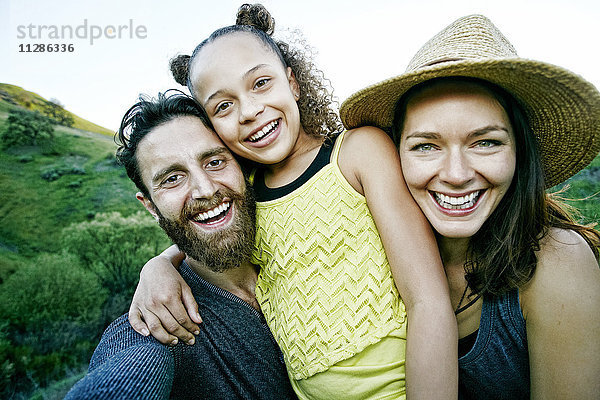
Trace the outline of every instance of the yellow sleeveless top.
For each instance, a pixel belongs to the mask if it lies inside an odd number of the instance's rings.
[[[262,267],[255,291],[268,324],[284,354],[289,373],[295,379],[305,379],[357,354],[404,324],[406,314],[393,280],[382,243],[364,197],[355,191],[342,174],[337,163],[339,151],[345,132],[336,139],[331,162],[320,170],[303,185],[292,192],[278,199],[257,203],[257,230],[253,261]]]

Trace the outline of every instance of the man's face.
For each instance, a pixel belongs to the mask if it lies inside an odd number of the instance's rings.
[[[138,193],[138,198],[159,221],[161,226],[173,241],[190,257],[218,272],[238,265],[249,258],[255,234],[255,202],[238,164],[229,151],[212,131],[205,127],[200,119],[192,116],[181,116],[158,126],[145,136],[139,144],[136,153],[140,175],[150,194],[150,200]]]

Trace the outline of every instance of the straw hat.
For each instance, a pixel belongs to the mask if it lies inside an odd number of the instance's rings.
[[[565,180],[587,166],[600,151],[600,94],[594,86],[579,76],[563,68],[546,63],[519,58],[514,48],[490,20],[481,15],[470,15],[457,20],[428,41],[411,60],[404,74],[367,87],[350,96],[341,106],[340,113],[344,125],[349,129],[365,125],[373,125],[388,130],[392,124],[395,105],[399,98],[415,85],[434,78],[457,76],[478,78],[489,81],[503,88],[513,95],[524,109],[539,144],[546,180],[546,186],[551,187]]]

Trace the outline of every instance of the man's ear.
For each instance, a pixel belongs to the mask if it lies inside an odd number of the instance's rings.
[[[154,219],[158,221],[159,217],[157,213],[156,208],[152,201],[145,196],[142,192],[136,192],[136,197],[143,205],[154,218]]]
[[[291,67],[287,67],[286,74],[287,72],[288,83],[289,81],[290,88],[296,101],[298,101],[300,97],[300,86],[294,75],[293,71],[292,71]]]

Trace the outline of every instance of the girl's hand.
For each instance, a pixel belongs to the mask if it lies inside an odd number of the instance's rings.
[[[148,261],[144,266],[140,274],[140,281],[136,289],[129,311],[129,322],[136,331],[145,336],[152,334],[160,343],[174,345],[180,340],[190,345],[195,342],[195,337],[199,332],[198,324],[203,322],[198,312],[198,306],[189,287],[173,265],[174,257],[164,253]]]

